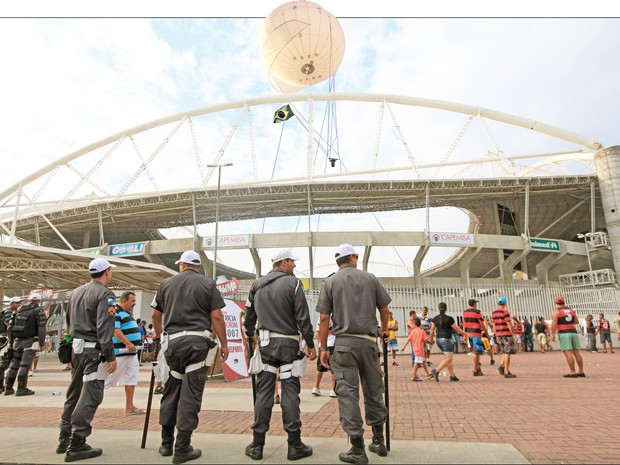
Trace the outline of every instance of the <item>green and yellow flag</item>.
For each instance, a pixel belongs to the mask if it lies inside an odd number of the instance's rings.
[[[286,121],[289,119],[294,116],[294,114],[292,110],[288,104],[279,109],[274,113],[273,122],[273,123],[277,123],[281,122]]]

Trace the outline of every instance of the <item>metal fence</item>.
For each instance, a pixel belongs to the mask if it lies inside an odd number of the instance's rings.
[[[468,299],[473,298],[479,301],[478,307],[486,317],[497,307],[497,299],[502,296],[508,299],[507,307],[511,314],[521,319],[526,318],[534,324],[540,316],[548,321],[552,320],[553,312],[555,308],[554,301],[555,296],[565,296],[566,305],[575,310],[579,319],[583,320],[587,314],[592,314],[596,321],[602,312],[612,324],[620,309],[620,290],[614,287],[602,288],[567,288],[556,284],[542,285],[535,281],[515,281],[510,284],[500,283],[496,280],[472,280],[472,287],[466,288],[459,282],[446,282],[446,280],[435,282],[429,279],[423,286],[385,286],[392,299],[390,308],[399,324],[398,336],[406,336],[406,321],[409,317],[409,311],[414,310],[419,313],[423,306],[428,306],[430,316],[436,315],[439,302],[447,303],[448,313],[460,323],[462,313],[467,307]],[[313,324],[317,323],[319,316],[315,309],[320,290],[307,290],[306,294]],[[243,288],[232,298],[245,301],[249,289]]]

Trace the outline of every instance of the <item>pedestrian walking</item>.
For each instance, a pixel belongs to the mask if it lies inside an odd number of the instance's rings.
[[[599,318],[597,330],[597,334],[599,334],[601,344],[603,349],[603,353],[607,353],[607,344],[609,344],[609,352],[614,354],[613,348],[610,331],[611,329],[610,322],[605,318],[603,313],[599,314]]]
[[[56,453],[66,453],[64,460],[70,462],[100,456],[103,452],[101,448],[93,448],[85,442],[92,431],[91,423],[104,396],[104,379],[116,370],[117,363],[114,351],[113,336],[115,324],[115,295],[107,286],[112,276],[112,265],[104,258],[96,258],[89,263],[90,282],[74,290],[69,299],[66,319],[72,341],[72,362],[71,380],[66,392],[66,399],[61,417],[59,441]]]
[[[515,333],[515,329],[511,321],[510,314],[506,307],[507,301],[507,297],[499,297],[498,302],[498,307],[492,312],[492,319],[498,340],[503,349],[502,360],[498,369],[499,374],[507,378],[517,378],[510,370],[510,365],[511,355],[516,353],[515,347],[517,342]]]
[[[12,314],[8,327],[9,344],[12,349],[12,355],[6,375],[4,395],[26,396],[36,394],[33,390],[28,389],[27,385],[30,367],[37,353],[45,350],[46,316],[43,310],[40,306],[41,298],[38,293],[33,293],[28,304],[22,306]],[[17,379],[17,391],[12,387]]]
[[[335,254],[338,271],[323,281],[316,309],[320,314],[319,340],[322,347],[326,346],[330,316],[333,322],[333,333],[336,337],[333,356],[327,351],[321,351],[320,355],[323,365],[331,368],[335,376],[341,425],[349,437],[352,446],[349,451],[338,454],[340,460],[349,463],[369,463],[365,450],[363,422],[360,409],[359,387],[361,383],[364,401],[366,424],[372,427],[373,437],[369,450],[381,456],[388,455],[383,432],[388,411],[383,398],[384,387],[377,343],[377,309],[380,314],[380,337],[387,339],[390,297],[374,275],[357,269],[359,256],[350,244],[341,244]]]
[[[331,370],[323,366],[320,361],[320,358],[317,357],[317,370],[315,378],[315,385],[312,390],[312,396],[321,396],[320,385],[322,379],[323,373],[330,371],[331,373]],[[327,349],[330,353],[330,355],[333,354],[335,339],[336,339],[332,332],[332,324],[330,319],[330,322],[328,331],[327,344]],[[335,392],[335,379],[333,373],[330,374],[332,379],[330,397],[334,398],[338,396]],[[317,337],[320,325],[318,321],[316,329]],[[321,349],[319,346],[319,350]]]
[[[428,337],[423,329],[421,329],[421,323],[420,318],[416,317],[414,321],[414,326],[403,346],[400,350],[402,352],[406,348],[407,344],[411,343],[412,349],[412,370],[411,381],[422,381],[417,375],[418,368],[422,367],[425,373],[427,379],[431,380],[434,376],[429,373],[426,361],[426,342],[428,341]]]
[[[470,336],[471,351],[473,358],[473,376],[483,376],[479,361],[480,355],[484,353],[484,346],[481,339],[482,331],[487,332],[487,328],[481,313],[477,307],[478,301],[474,299],[469,299],[468,304],[469,308],[463,312],[463,330]]]
[[[539,317],[538,320],[534,328],[536,336],[537,341],[538,341],[541,353],[545,353],[545,349],[547,344],[548,328],[545,322],[543,317]]]
[[[583,368],[583,360],[580,353],[580,345],[576,327],[578,321],[575,312],[570,308],[565,305],[564,297],[559,296],[555,298],[556,308],[553,315],[553,320],[551,330],[552,340],[555,341],[556,332],[558,335],[561,349],[563,352],[571,372],[562,376],[569,378],[586,377]],[[577,362],[578,372],[574,367]]]
[[[220,356],[223,362],[228,358],[228,349],[224,318],[221,310],[225,305],[214,280],[200,274],[201,262],[199,254],[192,250],[188,250],[175,262],[179,267],[179,274],[166,279],[161,283],[153,302],[152,320],[155,331],[155,340],[161,340],[161,348],[164,352],[170,375],[165,384],[161,401],[159,422],[162,427],[162,441],[159,451],[162,456],[173,455],[173,463],[182,463],[199,458],[202,451],[191,446],[191,437],[198,424],[204,389],[209,367],[214,363],[216,343],[213,334],[217,335],[220,345]],[[175,427],[177,432],[175,441]]]
[[[467,338],[468,336],[456,323],[453,317],[446,314],[447,310],[447,304],[441,301],[438,305],[439,314],[434,317],[431,323],[430,332],[430,338],[429,342],[432,344],[436,342],[443,355],[443,359],[437,367],[431,371],[435,380],[439,382],[439,375],[444,368],[448,370],[451,382],[460,381],[456,375],[453,366],[453,356],[456,345],[452,336],[452,332]]]
[[[427,341],[430,339],[430,330],[432,319],[429,314],[429,307],[425,306],[421,308],[421,313],[419,317],[421,325],[420,326],[422,330],[424,330],[427,336]],[[431,349],[430,344],[427,342],[425,344],[425,362],[427,366],[433,365],[430,361],[430,357]]]
[[[398,347],[397,332],[399,328],[397,320],[394,317],[392,312],[390,312],[388,322],[388,330],[389,334],[387,343],[387,347],[388,351],[392,353],[392,366],[399,366],[396,360],[396,356],[398,351]]]

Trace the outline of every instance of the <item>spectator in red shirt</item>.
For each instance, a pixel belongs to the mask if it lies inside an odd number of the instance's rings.
[[[614,353],[611,338],[610,331],[611,329],[610,322],[604,318],[604,314],[601,313],[599,316],[599,320],[598,325],[597,332],[600,336],[600,341],[602,345],[603,349],[603,353],[607,353],[607,342],[609,346],[610,353]]]
[[[483,376],[479,361],[480,355],[484,353],[484,346],[481,337],[483,331],[489,333],[481,313],[477,306],[478,301],[474,299],[469,299],[468,304],[469,308],[463,312],[463,329],[471,338],[471,342],[473,357],[473,376]]]
[[[522,325],[519,321],[517,316],[513,316],[512,318],[513,322],[514,334],[517,345],[517,352],[522,351],[523,351],[523,332]]]
[[[498,307],[493,311],[492,316],[493,323],[495,327],[495,333],[499,343],[503,348],[502,361],[498,370],[500,374],[506,378],[514,378],[517,376],[510,372],[510,355],[516,353],[515,348],[515,329],[512,324],[509,312],[506,308],[507,300],[504,296],[498,299]]]

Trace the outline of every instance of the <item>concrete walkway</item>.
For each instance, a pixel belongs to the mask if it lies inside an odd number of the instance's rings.
[[[391,451],[385,459],[369,453],[370,463],[620,463],[620,453],[617,434],[620,423],[620,409],[615,398],[620,386],[619,354],[583,354],[587,378],[569,379],[561,377],[567,370],[563,355],[554,350],[550,353],[527,353],[514,355],[511,370],[518,377],[510,380],[499,376],[487,357],[482,359],[484,376],[473,378],[471,372],[472,358],[464,354],[455,355],[455,370],[461,381],[453,384],[443,375],[439,381],[410,382],[410,359],[406,354],[398,357],[399,366],[389,366]],[[59,420],[70,375],[52,354],[46,354],[28,385],[37,394],[26,397],[0,396],[1,428],[0,463],[62,463],[64,456],[55,454]],[[255,463],[244,455],[244,447],[251,441],[252,407],[251,384],[248,379],[229,382],[218,376],[208,379],[198,426],[191,444],[203,450],[203,457],[191,463]],[[159,456],[158,395],[154,399],[146,449],[140,449],[145,415],[129,416],[124,415],[124,389],[115,388],[107,391],[93,422],[94,431],[88,442],[94,447],[102,447],[105,455],[81,463],[170,463],[172,459]],[[314,447],[315,454],[299,463],[338,463],[338,454],[350,447],[339,424],[337,399],[329,399],[330,379],[325,375],[321,385],[323,397],[311,396],[315,372],[314,364],[310,364],[302,385],[301,402],[304,442]],[[263,463],[286,463],[286,434],[283,430],[280,409],[275,405]],[[146,408],[150,370],[145,364],[141,369],[135,400],[136,407]],[[437,365],[442,357],[434,354],[431,358]],[[371,433],[367,427],[366,444],[370,441]]]

